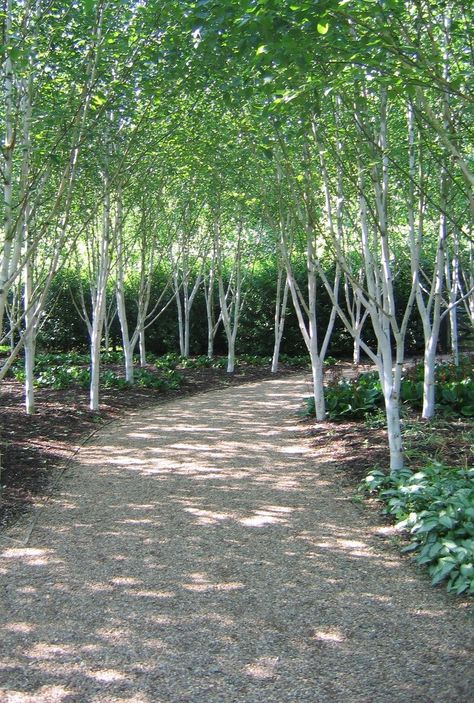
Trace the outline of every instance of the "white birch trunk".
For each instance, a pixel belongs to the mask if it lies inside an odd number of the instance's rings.
[[[132,345],[130,337],[127,317],[125,295],[125,277],[124,270],[123,213],[121,189],[119,187],[117,195],[117,202],[116,223],[115,232],[117,249],[116,268],[116,293],[117,311],[120,323],[125,366],[125,378],[128,383],[134,384],[134,372],[133,359],[134,345]]]
[[[204,289],[206,309],[207,329],[207,357],[212,360],[214,353],[214,342],[217,326],[215,323],[214,306],[214,290],[215,268],[215,256],[214,254],[211,263],[207,283],[204,284]]]
[[[106,288],[110,265],[109,241],[110,235],[110,188],[108,176],[104,176],[104,198],[102,232],[99,248],[99,255],[96,288],[92,303],[92,316],[90,346],[91,368],[90,391],[90,411],[98,411],[99,405],[100,364],[102,335],[104,324],[106,305]]]
[[[140,363],[140,367],[142,368],[146,367],[147,363],[146,356],[146,342],[145,331],[142,325],[139,329],[139,343]]]
[[[176,305],[177,313],[179,344],[180,354],[183,358],[185,355],[184,329],[183,318],[183,313],[179,280],[178,275],[176,269],[173,275],[174,297]]]
[[[215,225],[215,241],[218,286],[220,309],[220,313],[225,331],[228,349],[227,360],[227,373],[233,373],[235,369],[235,349],[241,310],[243,305],[242,288],[243,279],[242,272],[242,221],[238,226],[238,237],[234,256],[232,276],[233,276],[233,284],[230,280],[226,291],[225,288],[223,274],[223,261],[220,237],[220,233],[218,224]]]
[[[13,64],[11,56],[12,12],[12,0],[6,0],[4,27],[5,55],[3,84],[4,92],[4,104],[5,134],[3,144],[3,198],[4,202],[3,243],[2,257],[0,267],[0,339],[3,335],[3,323],[8,292],[8,281],[10,277],[12,265],[12,253],[14,245],[15,229],[13,215],[13,155],[15,142],[14,127],[14,79]]]
[[[272,357],[271,372],[278,373],[281,342],[283,337],[289,289],[288,280],[287,276],[285,274],[285,283],[283,289],[283,295],[281,292],[283,273],[283,268],[280,267],[278,273],[277,288],[275,305],[274,328],[274,348]]]
[[[446,255],[445,272],[446,285],[448,293],[448,309],[449,323],[450,345],[453,362],[457,367],[459,364],[459,343],[458,320],[458,306],[457,304],[460,292],[459,279],[459,259],[458,242],[457,237],[455,237],[452,256],[452,260]]]

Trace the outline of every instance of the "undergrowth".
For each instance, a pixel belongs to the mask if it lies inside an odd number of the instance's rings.
[[[444,581],[448,591],[457,594],[474,595],[474,468],[452,468],[440,463],[432,463],[420,471],[402,470],[389,475],[374,469],[362,483],[361,490],[376,496],[384,502],[386,513],[395,516],[398,528],[407,534],[409,542],[403,551],[416,553],[416,562],[427,567],[433,586]]]
[[[35,367],[35,386],[42,388],[50,388],[54,390],[63,390],[73,387],[79,387],[85,390],[90,387],[90,377],[89,356],[74,352],[64,354],[41,354],[37,356]],[[134,374],[134,383],[138,386],[162,391],[178,389],[185,378],[175,370],[172,364],[163,364],[159,369],[159,373],[152,373],[146,369],[136,368]],[[100,375],[100,383],[102,387],[110,389],[114,388],[125,389],[131,386],[123,376],[110,369],[102,369]],[[16,363],[11,370],[11,374],[20,382],[25,381],[25,373],[22,365]],[[103,362],[108,363],[116,362],[119,352],[108,352],[103,354]]]
[[[385,404],[378,372],[372,371],[359,374],[355,379],[338,379],[325,386],[325,398],[328,417],[332,420],[361,419],[372,416],[382,409]],[[435,400],[437,412],[445,417],[474,417],[474,367],[472,359],[465,357],[458,366],[450,363],[439,363],[436,368]],[[407,369],[402,380],[400,392],[402,405],[411,410],[420,410],[423,402],[423,365],[419,364],[413,369]],[[315,413],[314,397],[305,400],[306,407],[302,414],[312,417]]]

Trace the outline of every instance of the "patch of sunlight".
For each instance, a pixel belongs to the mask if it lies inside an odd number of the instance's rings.
[[[50,556],[51,550],[31,548],[8,548],[3,553],[3,557],[7,559],[20,559],[24,560],[26,564],[30,565],[39,566],[47,565],[50,561]]]
[[[168,431],[173,433],[175,432],[188,432],[197,433],[208,432],[210,431],[214,434],[223,432],[222,431],[211,426],[206,425],[202,426],[193,424],[173,424],[173,426],[168,429],[164,428],[163,431],[160,427],[160,433]]]
[[[433,618],[438,618],[446,616],[446,610],[433,610],[417,609],[409,611],[412,615]]]
[[[134,577],[116,577],[112,579],[111,578],[111,583],[115,585],[121,585],[126,586],[137,585],[142,583],[141,580]]]
[[[27,652],[27,656],[33,659],[42,659],[46,660],[51,659],[55,659],[59,655],[66,655],[74,651],[74,647],[70,645],[65,645],[51,644],[44,642],[40,642],[35,645],[29,650]]]
[[[315,630],[313,634],[313,639],[324,642],[336,643],[340,643],[346,641],[346,637],[339,628],[329,628],[327,629]]]
[[[268,506],[263,506],[264,510],[280,513],[289,513],[294,512],[295,508],[286,506],[278,506],[270,505]]]
[[[168,445],[168,449],[173,449],[195,451],[202,451],[204,452],[215,451],[214,447],[208,444],[202,444],[196,442],[192,443],[175,443]],[[216,454],[216,456],[220,456],[220,454]]]
[[[70,697],[71,691],[63,686],[57,685],[52,686],[44,686],[39,689],[32,695],[16,691],[10,691],[5,693],[6,697],[1,699],[3,703],[56,703],[62,701],[67,697]]]
[[[287,508],[270,506],[268,509],[257,510],[252,516],[240,519],[239,522],[243,525],[249,527],[258,527],[270,524],[287,524],[287,520],[279,514],[283,513],[292,512],[293,508]]]
[[[295,446],[291,446],[293,447],[283,447],[278,449],[279,453],[295,455],[301,455],[311,453],[311,449],[307,447]]]
[[[373,593],[368,593],[367,595],[373,600],[379,602],[392,604],[392,597],[388,596],[372,594]]]
[[[255,679],[262,680],[274,679],[277,674],[277,668],[279,660],[279,657],[259,657],[256,661],[249,664],[244,668],[245,673]]]
[[[113,669],[106,669],[93,672],[88,672],[88,676],[98,681],[102,682],[107,683],[126,680],[127,676],[121,672]]]
[[[206,582],[208,583],[201,583],[183,584],[183,589],[193,592],[212,592],[231,591],[240,590],[246,587],[244,583],[238,582],[216,583]]]
[[[13,623],[9,623],[3,627],[7,630],[12,632],[21,633],[29,633],[35,630],[35,626],[25,622],[17,622]]]
[[[350,554],[357,556],[373,556],[373,554],[368,546],[363,542],[356,540],[340,539],[340,538],[336,540],[336,543],[344,549],[350,550]]]
[[[153,524],[156,522],[155,521],[149,518],[128,518],[119,521],[118,520],[119,524]]]
[[[87,587],[89,591],[94,592],[110,592],[114,590],[113,586],[100,582],[92,582],[87,584]]]
[[[184,512],[188,512],[198,518],[198,524],[215,524],[220,522],[224,520],[230,519],[235,516],[230,513],[222,513],[204,510],[195,508],[188,507],[184,508]]]
[[[127,454],[124,456],[120,456],[116,458],[109,458],[108,460],[110,464],[121,466],[129,466],[131,465],[138,466],[143,464],[143,460],[139,458],[134,458]]]
[[[139,432],[129,432],[126,437],[140,439],[144,439],[148,440],[153,438],[153,435],[149,433]]]
[[[175,593],[173,591],[157,590],[146,590],[144,589],[140,590],[136,590],[128,589],[124,593],[138,597],[147,598],[166,599],[175,597]]]

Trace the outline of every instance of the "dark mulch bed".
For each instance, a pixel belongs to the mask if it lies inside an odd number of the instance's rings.
[[[269,369],[257,367],[243,366],[230,375],[222,368],[179,369],[179,373],[186,378],[181,388],[166,392],[135,387],[120,389],[101,389],[101,411],[95,414],[88,409],[88,391],[78,388],[59,390],[40,388],[36,390],[37,412],[33,415],[26,415],[23,402],[23,388],[20,382],[9,379],[2,381],[0,388],[0,447],[1,467],[0,484],[2,488],[0,506],[0,530],[10,525],[49,491],[58,471],[84,440],[101,425],[122,416],[125,411],[154,405],[179,397],[271,377]],[[290,369],[283,369],[282,373],[291,373]]]

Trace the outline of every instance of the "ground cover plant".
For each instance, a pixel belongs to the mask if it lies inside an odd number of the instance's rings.
[[[347,418],[361,419],[383,408],[383,393],[378,373],[374,371],[365,371],[352,378],[337,378],[325,386],[326,407],[328,416],[332,421]],[[437,411],[445,416],[460,417],[474,417],[474,364],[472,358],[465,356],[458,365],[447,362],[440,362],[436,367],[436,377],[435,398]],[[401,401],[405,410],[416,411],[421,410],[423,399],[423,380],[424,368],[422,364],[417,364],[413,367],[407,367],[401,382]],[[306,405],[303,415],[314,416],[314,397],[306,399]]]
[[[473,596],[474,590],[474,469],[472,461],[474,454],[473,394],[474,388],[473,357],[465,356],[458,365],[444,361],[437,363],[435,400],[438,416],[429,423],[420,419],[423,394],[423,366],[418,364],[407,367],[401,385],[403,409],[402,429],[408,468],[392,473],[382,470],[387,463],[382,441],[374,441],[375,437],[381,437],[385,430],[385,417],[383,411],[383,397],[377,372],[366,371],[351,378],[334,378],[326,387],[328,416],[334,421],[333,440],[337,446],[337,431],[343,431],[349,445],[358,442],[362,455],[342,464],[354,477],[362,480],[359,485],[362,493],[377,497],[383,506],[383,512],[395,520],[397,529],[407,538],[406,552],[413,552],[416,563],[427,567],[433,584],[444,583],[449,592]],[[306,402],[302,415],[314,418],[314,405],[311,397]],[[348,454],[341,447],[336,454]],[[318,447],[325,446],[319,437]],[[323,427],[317,429],[324,434]]]
[[[474,468],[453,468],[440,463],[431,463],[421,470],[412,471],[408,469],[389,475],[380,471],[372,471],[365,479],[362,485],[364,490],[379,497],[385,505],[385,512],[395,517],[398,529],[402,530],[408,535],[408,544],[402,551],[416,553],[415,562],[427,566],[433,585],[445,581],[448,592],[474,595]]]

